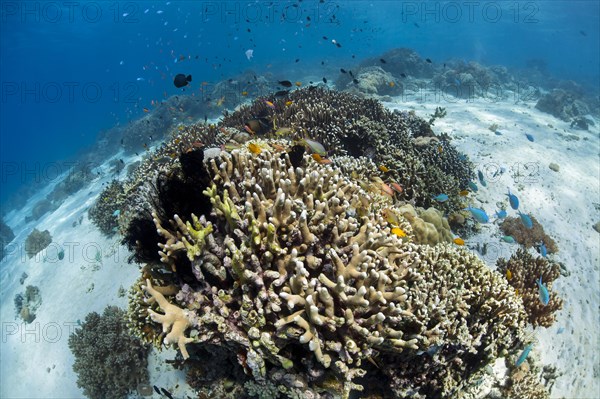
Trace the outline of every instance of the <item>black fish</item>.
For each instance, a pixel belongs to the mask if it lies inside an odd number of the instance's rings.
[[[343,47],[342,46],[339,42],[336,42],[335,45],[339,48]]]
[[[327,40],[329,39],[325,36],[321,37],[325,40]]]
[[[380,60],[381,63],[385,64],[386,62],[386,60],[382,58]]]
[[[156,385],[153,385],[153,388],[157,394],[161,395],[161,393],[159,389]]]
[[[300,145],[294,145],[290,150],[287,154],[288,154],[291,163],[294,168],[301,167],[302,163],[303,157],[305,150],[304,146]],[[284,158],[285,154],[282,154],[281,157]]]
[[[587,33],[585,31],[581,30],[580,32],[579,30],[580,35],[585,36],[587,36]]]
[[[173,397],[171,393],[164,388],[161,388],[162,393],[170,399],[173,399]]]
[[[321,61],[321,65],[324,65],[326,63],[323,61]]]
[[[405,73],[401,73],[400,76],[404,78],[406,78],[407,75]]]
[[[287,95],[289,91],[290,90],[280,90],[282,91],[278,91],[274,93],[274,96],[277,97],[282,97]]]
[[[325,84],[327,83],[327,80],[324,76],[323,79],[322,79]]]
[[[311,21],[311,20],[310,16],[308,16],[306,17],[307,21]]]
[[[354,76],[351,70],[347,71],[349,72],[350,76],[354,78]]]
[[[181,88],[187,86],[189,82],[193,81],[192,80],[192,76],[191,75],[177,74],[174,79],[174,84],[177,88]]]
[[[206,125],[207,121],[207,115],[204,115],[204,122]]]
[[[428,63],[432,63],[432,62],[428,57],[425,61]]]
[[[360,83],[359,82],[359,80],[355,78],[354,80],[353,78],[353,82],[356,84]]]
[[[420,27],[415,21],[414,25],[415,27],[420,28]]]
[[[288,80],[283,80],[285,81],[278,81],[278,83],[282,86],[287,87],[289,87],[287,88],[292,87],[292,82]]]
[[[348,72],[344,69],[342,68],[341,68],[340,67],[340,72],[344,74]]]
[[[299,59],[297,59],[296,58],[295,63],[297,63],[301,60]]]

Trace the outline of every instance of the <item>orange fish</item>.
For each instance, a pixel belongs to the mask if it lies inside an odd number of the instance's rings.
[[[333,162],[330,159],[322,157],[318,154],[317,153],[313,153],[312,156],[315,161],[320,164],[329,164]]]
[[[276,151],[280,152],[285,151],[286,148],[282,145],[276,144],[271,144],[271,148],[272,146]]]
[[[145,108],[143,108],[143,112],[148,113],[149,111],[149,109]]]
[[[388,185],[385,183],[381,183],[381,191],[382,195],[386,195],[390,197],[393,197],[394,193],[393,189]]]
[[[391,188],[395,191],[402,194],[403,190],[402,186],[397,183],[393,182],[391,183],[390,184]]]
[[[258,145],[254,143],[250,143],[249,145],[248,143],[248,150],[254,154],[259,154],[263,151],[262,150]]]
[[[192,143],[192,146],[196,148],[200,148],[204,146],[204,144],[198,141]]]
[[[252,135],[255,135],[255,133],[248,125],[244,125],[244,129],[249,133]]]
[[[456,237],[458,238],[454,238],[453,242],[457,245],[462,246],[465,244],[464,240],[462,238]]]

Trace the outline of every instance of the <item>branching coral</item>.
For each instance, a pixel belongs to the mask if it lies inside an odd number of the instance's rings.
[[[102,233],[108,237],[112,237],[117,232],[118,222],[118,218],[124,199],[124,193],[123,184],[117,180],[113,180],[108,186],[100,195],[93,206],[89,209],[89,217],[92,222]]]
[[[165,316],[149,311],[155,321],[162,322],[165,333],[173,323],[168,342],[178,342],[185,358],[186,327],[200,348],[216,345],[238,354],[238,360],[250,378],[258,382],[272,380],[278,372],[289,376],[276,383],[316,391],[324,389],[342,396],[363,388],[359,382],[369,372],[382,378],[399,393],[409,388],[436,396],[449,397],[465,375],[512,344],[525,318],[524,312],[501,277],[487,269],[473,254],[449,245],[416,245],[414,230],[397,207],[365,189],[332,164],[322,166],[307,155],[302,159],[303,168],[293,167],[288,155],[272,153],[266,141],[259,155],[241,148],[204,162],[211,182],[203,191],[213,206],[208,214],[162,218],[155,214],[154,221],[160,236],[161,261],[166,267],[162,277],[182,288],[170,303],[147,283],[144,289],[156,299]],[[182,285],[177,273],[189,262],[196,281]],[[384,208],[396,214],[393,223],[382,215]],[[143,335],[143,317],[134,328]],[[392,233],[393,226],[403,230],[405,237]],[[433,378],[434,371],[446,369],[444,376]],[[374,369],[371,364],[386,364],[385,369]],[[175,328],[175,318],[182,322]],[[408,366],[417,363],[427,367]]]
[[[147,382],[148,377],[147,362],[148,347],[141,344],[139,340],[128,333],[125,318],[125,312],[116,307],[106,307],[102,315],[95,312],[89,313],[80,328],[69,337],[68,344],[75,357],[74,370],[78,374],[77,384],[89,399],[124,398],[141,382]]]
[[[517,290],[523,301],[524,306],[528,316],[528,321],[534,326],[539,326],[549,327],[555,322],[555,312],[561,309],[563,301],[554,290],[552,292],[552,283],[560,276],[560,266],[556,263],[549,261],[542,257],[533,257],[528,251],[519,248],[516,253],[508,260],[503,259],[499,259],[496,264],[498,271],[508,279],[508,283]],[[550,299],[548,305],[543,305],[540,300],[539,289],[537,282],[540,278],[550,293]]]

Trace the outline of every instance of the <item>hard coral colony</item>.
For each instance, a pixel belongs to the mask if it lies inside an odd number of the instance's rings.
[[[176,162],[154,169],[147,163],[128,186],[130,197],[123,214],[131,216],[118,219],[134,259],[147,264],[130,297],[130,327],[148,343],[177,343],[191,375],[196,375],[201,354],[212,353],[233,358],[238,365],[222,374],[220,384],[242,368],[243,384],[276,385],[281,392],[297,392],[319,398],[324,392],[346,398],[354,391],[390,396],[451,397],[467,382],[471,374],[516,346],[528,317],[522,303],[502,275],[492,271],[470,251],[455,245],[446,221],[436,209],[419,213],[373,188],[371,179],[395,171],[394,181],[402,181],[403,194],[428,204],[444,187],[421,192],[423,181],[444,181],[457,187],[446,192],[458,193],[470,178],[468,164],[441,173],[427,153],[410,146],[411,126],[417,126],[409,115],[387,114],[379,105],[341,93],[321,91],[332,103],[345,103],[366,115],[356,119],[365,138],[373,128],[393,138],[386,149],[373,137],[378,165],[384,163],[391,169],[384,172],[340,136],[327,135],[319,123],[330,126],[338,117],[329,108],[310,105],[316,90],[298,89],[289,107],[280,107],[275,99],[273,112],[288,112],[277,119],[298,133],[304,123],[314,141],[339,151],[328,164],[319,163],[281,138],[252,138],[261,151],[242,145],[206,160],[200,148]],[[407,165],[388,156],[403,142],[411,158],[430,166],[430,175],[413,180]],[[223,120],[229,131],[243,131],[246,122],[267,105],[259,100]],[[227,141],[218,130],[205,125],[187,131],[185,141],[200,141],[216,147]],[[462,205],[457,195],[439,205],[460,211]],[[442,154],[458,154],[448,143]],[[319,124],[307,126],[309,112]],[[173,187],[188,187],[185,197]],[[158,256],[146,247],[160,248]],[[173,142],[161,149],[172,152]],[[307,142],[305,136],[288,139]],[[303,112],[304,122],[293,119]],[[161,182],[154,187],[145,180]],[[386,122],[374,125],[376,117]]]

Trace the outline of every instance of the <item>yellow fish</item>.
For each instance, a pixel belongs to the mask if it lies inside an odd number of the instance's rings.
[[[284,104],[287,106],[289,106],[294,102],[290,100],[291,101],[288,101]]]
[[[463,190],[459,192],[459,196],[467,196],[469,193],[469,191],[467,190]]]
[[[464,241],[462,238],[456,237],[458,238],[454,238],[453,242],[457,245],[461,246],[464,245],[465,242]]]
[[[512,278],[512,272],[508,269],[507,268],[506,275],[507,280],[511,280]]]
[[[248,92],[246,91],[242,91],[241,94],[243,96],[247,96],[248,94]]]
[[[396,226],[399,224],[399,220],[397,215],[396,215],[394,211],[388,208],[386,208],[382,210],[382,215],[388,223],[392,224],[392,225]]]
[[[328,164],[332,162],[330,159],[322,157],[318,154],[313,152],[312,157],[317,163],[322,164]]]
[[[302,82],[298,81],[294,83],[296,84],[295,85],[298,87],[300,87],[302,84]]]
[[[254,154],[259,154],[263,151],[262,150],[258,145],[254,143],[250,143],[249,145],[248,143],[248,150]]]
[[[221,97],[221,98],[217,100],[216,105],[218,106],[222,106],[225,100],[225,96]]]
[[[386,166],[382,165],[380,165],[379,168],[382,172],[386,173],[390,171],[389,170]]]
[[[392,80],[390,83],[389,81],[389,86],[392,87],[396,86],[395,85],[395,84]]]
[[[406,233],[400,228],[399,227],[396,227],[392,228],[391,232],[397,236],[403,238],[401,237],[406,237]]]

